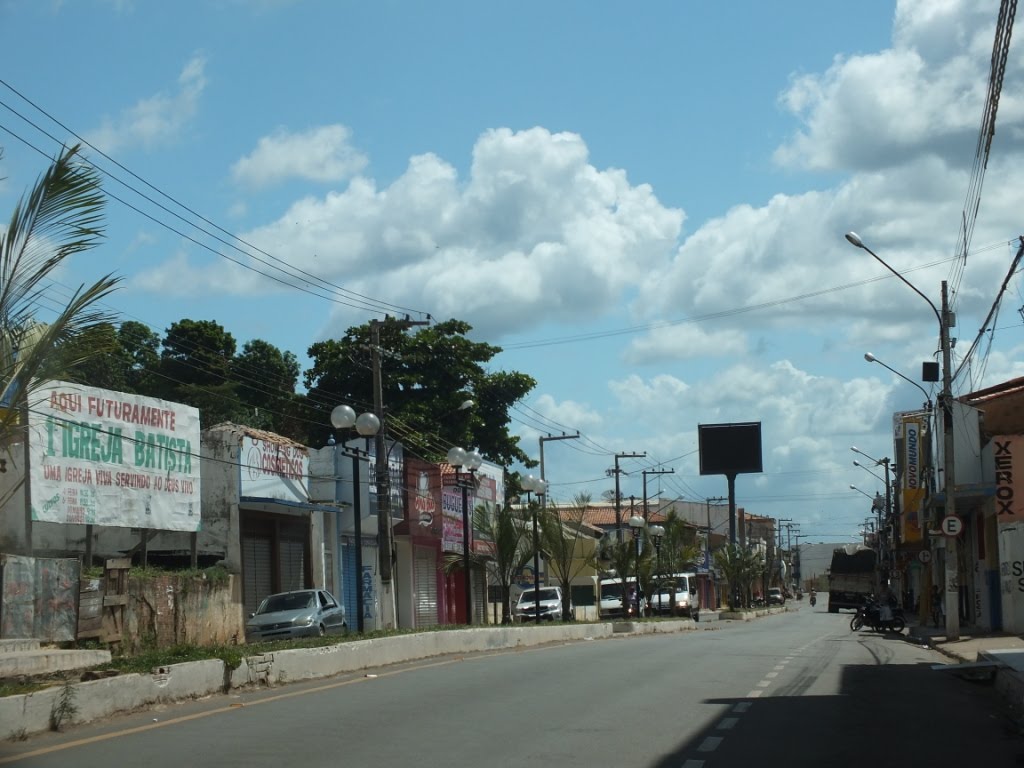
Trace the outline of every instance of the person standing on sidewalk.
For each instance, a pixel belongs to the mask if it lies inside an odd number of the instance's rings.
[[[930,600],[931,604],[930,607],[932,622],[936,628],[944,625],[944,609],[942,595],[938,585],[932,585],[931,589]]]

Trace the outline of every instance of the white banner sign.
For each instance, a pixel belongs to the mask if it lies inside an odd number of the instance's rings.
[[[246,435],[242,439],[241,491],[243,496],[286,500],[307,503],[309,499],[308,487],[309,467],[309,456],[305,447],[291,444],[259,439]]]
[[[30,491],[33,521],[187,531],[200,530],[199,410],[192,407],[151,398],[61,382],[49,382],[34,389],[29,399]]]

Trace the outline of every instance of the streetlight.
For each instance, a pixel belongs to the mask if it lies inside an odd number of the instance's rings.
[[[665,534],[665,527],[655,524],[648,527],[648,532],[652,539],[654,544],[656,555],[656,565],[658,598],[658,609],[659,615],[662,611],[662,598],[660,564],[660,549],[662,538]]]
[[[475,450],[467,451],[460,447],[452,447],[447,454],[447,462],[456,469],[456,476],[462,491],[463,535],[463,563],[465,583],[466,619],[467,626],[472,624],[472,582],[470,566],[470,526],[468,494],[469,487],[473,484],[473,477],[475,472],[481,465],[483,460],[481,455]],[[460,468],[468,472],[468,478],[460,476]]]
[[[638,619],[641,615],[640,592],[640,582],[641,578],[640,573],[640,538],[642,533],[642,529],[646,526],[646,521],[642,516],[634,515],[629,519],[628,523],[633,532],[636,558],[636,585],[635,589],[636,599],[636,615]]]
[[[541,478],[534,477],[531,473],[521,479],[521,486],[527,493],[527,503],[532,515],[533,551],[534,568],[535,622],[540,625],[541,615],[540,609],[539,558],[539,547],[537,505],[531,500],[531,494],[545,495],[547,483]]]
[[[928,303],[939,324],[940,342],[942,358],[942,390],[940,394],[940,402],[943,413],[943,467],[944,512],[946,516],[954,516],[956,512],[955,489],[955,467],[954,452],[955,448],[952,391],[951,350],[949,331],[951,320],[948,305],[948,290],[946,281],[941,282],[941,312],[930,299],[864,244],[861,238],[854,232],[849,232],[844,236],[853,245],[866,251]],[[946,636],[948,641],[960,640],[957,542],[954,536],[945,536],[945,592]]]
[[[360,462],[365,461],[369,466],[369,452],[353,448],[345,450],[345,455],[352,459],[353,484],[353,512],[354,524],[356,580],[355,590],[356,596],[357,630],[360,634],[364,632],[364,601],[362,544],[360,470]],[[357,416],[353,408],[347,405],[340,405],[331,410],[331,424],[337,430],[348,430],[354,427],[358,434],[368,439],[377,433],[380,427],[380,420],[375,414],[367,412]],[[338,464],[338,453],[333,434],[327,444],[334,446],[334,458],[336,483],[335,498],[339,498],[338,485],[340,481],[340,470]]]
[[[869,468],[861,463],[857,460],[853,460],[853,465],[863,469],[880,481],[884,485],[887,481],[880,476]]]
[[[925,396],[925,403],[923,404],[926,411],[931,412],[932,408],[932,403],[930,395],[922,386],[899,371],[891,367],[876,357],[876,356],[869,352],[864,354],[864,359],[869,362],[873,362],[877,363],[896,375],[919,389]]]

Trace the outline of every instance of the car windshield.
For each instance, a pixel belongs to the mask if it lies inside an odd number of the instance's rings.
[[[283,611],[292,611],[306,608],[313,607],[315,603],[315,594],[312,592],[299,592],[274,595],[267,598],[260,607],[256,614],[273,613]]]
[[[523,593],[520,598],[520,603],[528,603],[533,602],[537,599],[542,600],[558,600],[558,592],[554,589],[541,589],[539,590],[531,590]]]

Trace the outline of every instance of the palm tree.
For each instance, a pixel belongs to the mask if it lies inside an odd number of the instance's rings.
[[[575,496],[571,507],[563,512],[556,509],[543,509],[539,515],[540,547],[561,589],[562,597],[562,620],[569,621],[575,618],[570,610],[572,581],[585,570],[595,566],[597,559],[596,541],[587,549],[585,542],[594,540],[584,529],[584,517],[592,499],[588,493],[581,493]]]
[[[662,572],[671,573],[680,573],[691,569],[700,557],[700,549],[697,545],[693,526],[679,516],[675,509],[670,509],[663,525],[665,532],[660,549],[660,560],[662,560]],[[670,604],[675,604],[677,582],[672,579],[661,581],[659,572],[656,579],[658,589],[667,588],[672,591]],[[652,589],[648,594],[655,594]]]
[[[512,623],[511,587],[532,555],[531,527],[519,512],[509,504],[502,506],[479,504],[473,512],[473,528],[483,540],[490,542],[491,552],[487,556],[473,551],[469,553],[471,567],[486,569],[493,581],[502,588],[502,624]],[[448,573],[463,565],[463,554],[446,554],[443,560],[443,570]]]
[[[605,534],[602,558],[609,562],[616,576],[621,579],[623,616],[627,618],[630,614],[629,601],[635,596],[637,601],[637,617],[639,617],[642,606],[639,599],[639,594],[644,584],[650,581],[650,547],[645,547],[638,560],[636,540],[631,536],[619,541],[616,536],[616,532],[612,531]],[[637,595],[631,595],[627,579],[638,576],[636,586]]]
[[[760,573],[763,567],[763,558],[761,554],[735,544],[731,544],[715,552],[714,558],[716,564],[729,584],[731,597],[731,606],[734,610],[747,602],[747,596],[752,582]]]
[[[77,160],[78,147],[65,148],[16,207],[6,230],[0,236],[0,406],[0,440],[7,450],[24,427],[23,412],[28,408],[30,389],[37,382],[63,377],[70,368],[103,351],[87,344],[90,331],[98,324],[114,320],[113,314],[94,309],[94,305],[110,294],[120,280],[109,273],[88,287],[81,286],[55,318],[43,323],[35,316],[48,287],[47,278],[68,258],[93,248],[100,239],[103,201],[98,171]]]

